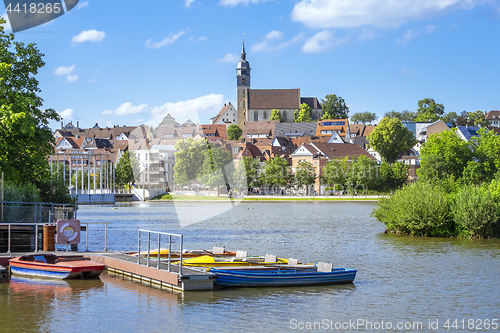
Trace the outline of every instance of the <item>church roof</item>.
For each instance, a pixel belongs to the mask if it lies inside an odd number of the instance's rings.
[[[321,105],[316,97],[301,97],[301,104],[304,103],[308,104],[311,108],[312,109],[322,109]]]
[[[248,94],[249,102],[248,109],[278,109],[282,110],[289,109],[299,109],[300,101],[301,101],[300,94],[300,89],[249,89]]]

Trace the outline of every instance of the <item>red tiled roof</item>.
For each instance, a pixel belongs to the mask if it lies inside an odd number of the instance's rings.
[[[487,120],[500,120],[500,111],[498,110],[493,110],[486,113],[485,118]]]
[[[300,89],[249,89],[248,94],[249,102],[248,109],[298,109],[301,101],[300,94]]]
[[[369,136],[370,133],[374,130],[376,126],[370,125],[369,125],[365,127],[364,135],[365,137]]]
[[[275,121],[252,121],[246,123],[242,134],[242,138],[248,138],[246,137],[250,134],[259,135],[268,135],[268,136],[273,138],[276,125],[279,122]]]
[[[359,156],[364,155],[370,159],[374,159],[368,152],[356,144],[344,143],[313,143],[309,145],[318,148],[317,149],[330,159],[335,159],[344,158],[345,156],[349,156],[349,160],[353,160],[358,158]]]

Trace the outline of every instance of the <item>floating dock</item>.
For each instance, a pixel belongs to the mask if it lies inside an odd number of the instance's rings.
[[[150,264],[148,268],[146,258],[141,258],[139,265],[137,257],[119,253],[107,252],[100,252],[96,253],[90,252],[57,252],[43,252],[46,253],[52,253],[62,257],[78,254],[87,257],[96,262],[106,265],[106,271],[117,275],[121,275],[159,288],[180,291],[213,290],[216,275],[208,272],[202,268],[182,267],[182,274],[179,274],[179,266],[171,264],[169,272],[167,263],[161,262],[158,269],[156,259],[150,259]],[[0,265],[7,267],[9,258],[25,255],[26,253],[14,253],[9,256],[4,256],[0,257]],[[0,268],[0,274],[3,272],[7,275],[9,270],[5,268],[2,272]]]
[[[187,267],[182,267],[182,274],[179,274],[179,266],[175,265],[170,265],[170,271],[168,271],[168,264],[161,262],[158,270],[156,259],[150,260],[150,266],[148,267],[146,258],[141,258],[139,265],[137,257],[118,253],[101,253],[97,254],[85,254],[92,260],[106,265],[106,270],[115,274],[126,276],[138,281],[145,282],[163,289],[169,289],[181,291],[208,290],[213,290],[216,275],[203,269],[198,269]]]

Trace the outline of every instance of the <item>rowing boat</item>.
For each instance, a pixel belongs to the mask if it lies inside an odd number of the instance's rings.
[[[315,267],[302,268],[295,266],[283,266],[275,267],[271,266],[251,267],[246,268],[231,267],[230,269],[210,268],[208,271],[217,275],[215,282],[216,285],[224,287],[260,287],[295,286],[323,285],[334,284],[352,283],[355,278],[357,271],[353,269],[337,268],[332,268],[329,263],[326,267],[320,263]]]
[[[25,255],[9,260],[10,269],[12,274],[17,275],[30,277],[49,278],[57,279],[88,278],[98,277],[104,269],[105,265],[94,262],[83,256],[72,256],[60,257],[53,254],[36,254],[32,255]]]

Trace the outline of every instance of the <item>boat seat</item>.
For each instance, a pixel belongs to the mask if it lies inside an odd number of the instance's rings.
[[[298,264],[298,259],[290,258],[288,260],[288,265],[293,266],[297,266]]]
[[[35,260],[33,261],[38,262],[47,263],[46,258],[44,256],[40,255],[35,255],[33,256]]]
[[[318,262],[317,267],[317,271],[320,272],[331,272],[333,268],[333,264],[332,263]]]
[[[276,262],[277,257],[275,256],[277,255],[267,254],[266,255],[264,261],[265,262]]]
[[[246,258],[248,254],[248,252],[246,251],[237,250],[236,253],[235,257],[238,258]]]
[[[214,246],[212,250],[212,254],[224,254],[225,252],[225,247],[220,247]]]

